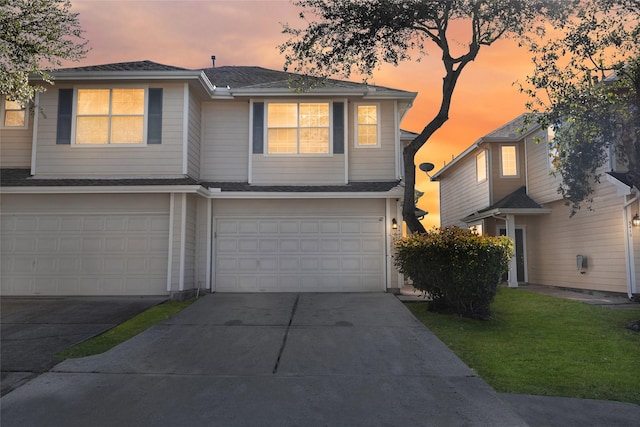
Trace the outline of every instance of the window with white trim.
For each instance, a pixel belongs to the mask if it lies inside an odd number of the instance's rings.
[[[487,177],[487,163],[486,150],[483,150],[477,154],[476,159],[476,178],[478,183],[486,181]]]
[[[379,110],[378,105],[374,104],[356,104],[355,125],[355,143],[356,147],[380,147]]]
[[[330,154],[330,104],[326,102],[317,102],[315,103],[267,103],[267,109],[266,140],[267,154]]]
[[[26,108],[19,103],[11,100],[8,96],[2,96],[3,100],[0,112],[1,112],[2,120],[1,126],[4,128],[26,128],[28,125],[28,117]]]
[[[501,175],[504,177],[515,177],[519,175],[518,168],[518,153],[516,145],[503,145],[500,147],[501,161]]]
[[[133,144],[145,144],[145,106],[146,90],[142,88],[78,88],[76,94],[75,127],[75,144],[84,145]]]

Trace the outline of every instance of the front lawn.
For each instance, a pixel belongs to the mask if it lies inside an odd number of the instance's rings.
[[[407,307],[472,369],[498,392],[558,396],[621,401],[640,404],[640,334],[624,328],[626,323],[640,318],[640,309],[628,310],[616,310],[534,293],[519,289],[500,288],[492,306],[492,321],[481,321],[428,312],[426,303],[406,303]]]

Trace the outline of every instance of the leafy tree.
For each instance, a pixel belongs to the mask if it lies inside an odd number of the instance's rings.
[[[526,41],[532,53],[535,67],[533,74],[527,78],[529,86],[522,88],[533,97],[529,107],[538,122],[553,129],[555,134],[550,143],[556,156],[554,161],[563,181],[558,190],[568,201],[573,216],[584,202],[590,208],[591,194],[613,152],[618,163],[626,164],[627,180],[640,189],[640,43],[640,2],[628,0],[583,0],[573,18],[558,24],[550,33],[557,36],[544,40],[530,38]]]
[[[61,66],[63,60],[80,60],[86,53],[86,42],[83,38],[83,32],[80,28],[77,13],[70,13],[71,4],[69,0],[0,0],[0,94],[8,95],[11,99],[25,106],[34,98],[36,92],[45,90],[44,86],[31,84],[29,80],[30,73],[40,76],[44,82],[51,83],[52,77],[46,70]]]
[[[355,73],[368,77],[384,62],[396,65],[403,61],[424,58],[431,49],[439,50],[444,71],[440,108],[435,116],[429,120],[420,134],[404,149],[405,185],[403,216],[411,232],[426,232],[415,215],[414,199],[415,177],[415,154],[448,119],[452,97],[458,80],[464,68],[474,60],[483,46],[489,46],[500,38],[521,35],[541,15],[561,15],[572,8],[570,1],[554,0],[366,0],[300,0],[294,3],[302,8],[301,19],[312,17],[305,29],[296,29],[286,24],[283,31],[292,37],[279,47],[285,54],[285,69],[293,66],[295,71],[318,77],[337,75],[346,79]],[[456,22],[466,26],[469,40],[463,45],[453,38],[451,28]],[[425,78],[440,78],[440,76],[425,76]]]

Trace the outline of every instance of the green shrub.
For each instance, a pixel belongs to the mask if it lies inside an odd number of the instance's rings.
[[[469,230],[456,227],[447,227],[439,229],[433,229],[424,234],[414,234],[398,239],[394,243],[396,253],[394,257],[395,264],[401,272],[411,278],[415,287],[429,294],[432,299],[429,308],[438,311],[450,311],[461,316],[479,319],[488,319],[490,315],[490,306],[502,277],[508,271],[508,263],[513,251],[513,245],[510,239],[503,237],[495,237],[475,234]]]

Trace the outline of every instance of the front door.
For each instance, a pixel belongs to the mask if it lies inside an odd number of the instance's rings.
[[[515,255],[516,259],[517,281],[520,283],[526,281],[525,274],[525,253],[524,236],[524,232],[522,228],[515,228]],[[506,228],[500,228],[498,233],[502,236],[506,235]],[[508,280],[505,276],[504,281]]]

